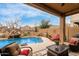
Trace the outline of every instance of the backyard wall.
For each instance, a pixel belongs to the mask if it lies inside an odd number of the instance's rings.
[[[40,34],[43,34],[42,36],[46,36],[44,34],[47,33],[50,35],[59,34],[61,35],[60,31],[60,27],[56,26],[52,27],[46,29],[42,29],[38,28],[38,32],[30,31],[30,36],[36,36]],[[74,35],[77,33],[79,33],[79,27],[77,26],[72,27],[66,26],[66,38],[69,39]],[[8,33],[6,32],[5,33],[7,38]],[[26,30],[25,32],[27,32]],[[0,33],[2,33],[1,31]]]
[[[59,27],[50,27],[52,28],[42,29],[38,29],[38,32],[31,32],[31,36],[35,36],[41,33],[44,34],[44,33],[48,33],[49,35],[60,34],[61,36],[60,29]],[[66,26],[66,38],[69,39],[74,35],[77,33],[79,33],[79,27],[78,26],[70,27]]]

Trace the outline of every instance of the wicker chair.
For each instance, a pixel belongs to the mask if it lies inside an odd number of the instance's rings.
[[[12,44],[11,44],[4,48],[1,53],[1,56],[19,56],[21,51],[21,49],[26,48],[27,50],[28,48],[30,52],[29,53],[27,56],[32,55],[32,48],[30,47],[21,47],[20,49],[20,46],[18,44],[14,43]]]

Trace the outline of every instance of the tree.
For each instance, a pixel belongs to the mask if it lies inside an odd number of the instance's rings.
[[[10,20],[6,20],[4,21],[6,26],[9,28],[14,29],[22,27],[21,26],[20,20],[17,18],[16,19]]]
[[[3,22],[0,22],[0,28],[5,28],[5,30],[9,32],[9,33],[13,30],[18,31],[16,30],[21,28],[21,22],[19,18],[11,19],[13,18],[6,18],[8,19],[4,19]],[[1,30],[2,30],[3,29],[1,29]],[[6,30],[6,29],[7,29],[8,30]]]
[[[52,25],[50,25],[50,21],[48,20],[42,20],[40,26],[40,28],[48,28]]]

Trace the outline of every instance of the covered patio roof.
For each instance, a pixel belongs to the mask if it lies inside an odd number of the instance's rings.
[[[52,14],[60,17],[60,34],[61,32],[60,36],[60,40],[62,44],[64,43],[65,33],[65,27],[66,29],[65,24],[65,17],[68,16],[78,13],[79,13],[79,3],[28,3],[28,5],[32,6],[39,9]]]
[[[32,6],[38,8],[49,13],[54,14],[58,16],[61,16],[61,14],[65,14],[63,15],[67,16],[78,13],[79,11],[79,3],[29,3],[31,4],[27,4]]]

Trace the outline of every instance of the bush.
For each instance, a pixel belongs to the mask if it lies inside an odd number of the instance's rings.
[[[30,35],[30,32],[26,32],[25,31],[24,36],[26,36]]]
[[[50,26],[49,21],[47,20],[42,20],[40,26],[40,28],[49,28]]]
[[[47,32],[46,35],[46,37],[50,39],[51,38],[51,34],[50,36]]]
[[[36,26],[35,28],[35,32],[38,32],[38,30]]]

